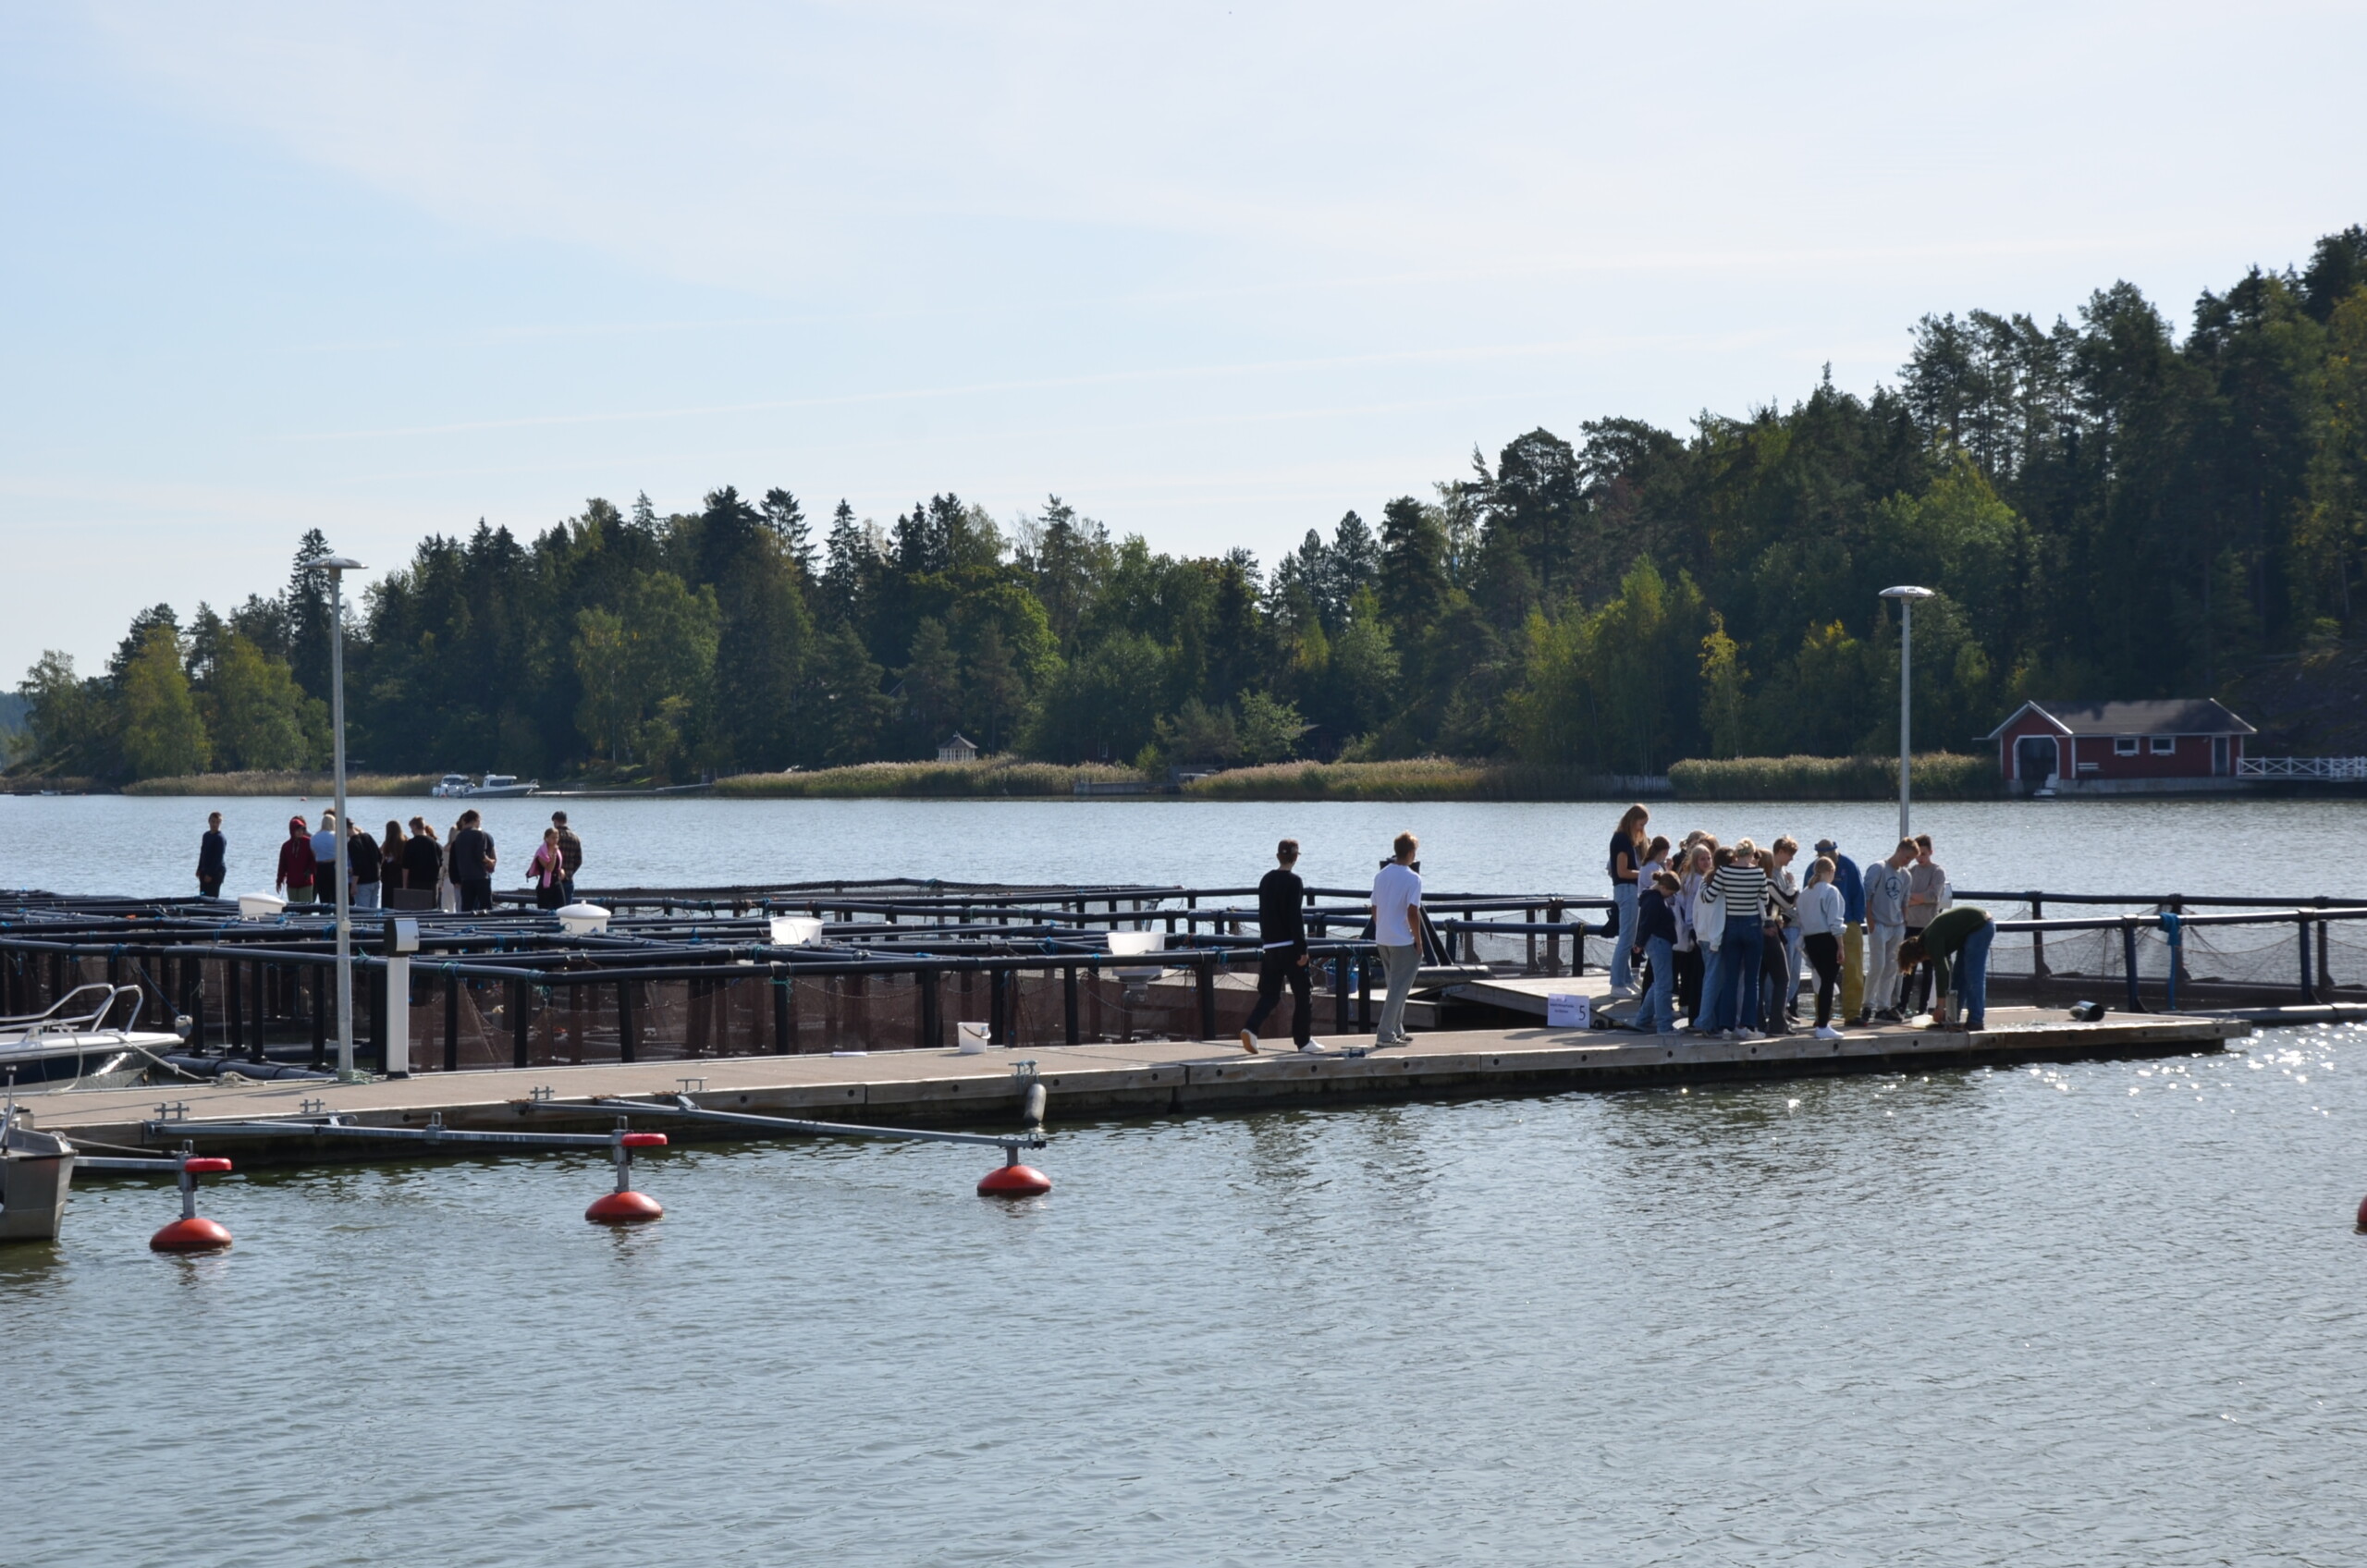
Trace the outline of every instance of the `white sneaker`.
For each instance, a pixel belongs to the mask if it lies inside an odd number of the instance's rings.
[[[1249,1030],[1245,1028],[1239,1033],[1240,1043],[1247,1054],[1258,1054],[1258,1047],[1256,1035]]]
[[[1299,1054],[1315,1055],[1321,1055],[1330,1054],[1328,1048],[1320,1044],[1312,1042],[1298,1047]]]
[[[1843,1038],[1841,1032],[1828,1025],[1816,1027],[1814,1034],[1815,1037],[1820,1040],[1832,1041]]]

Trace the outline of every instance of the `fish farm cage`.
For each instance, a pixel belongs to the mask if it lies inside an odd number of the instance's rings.
[[[1254,888],[987,885],[897,879],[710,888],[622,888],[580,894],[607,913],[596,928],[570,928],[522,894],[500,894],[491,913],[358,911],[353,917],[356,1062],[367,1068],[414,1072],[954,1047],[970,1031],[1000,1047],[1224,1037],[1241,1029],[1253,1004],[1259,944]],[[34,1015],[84,985],[112,984],[150,1026],[179,1035],[175,1062],[321,1070],[335,1041],[333,913],[315,904],[245,918],[235,900],[74,897],[0,892],[0,1016]],[[1992,1001],[2053,1004],[2092,998],[2132,1012],[2367,1001],[2367,901],[1961,891],[2001,921],[1990,967]],[[1419,991],[1441,1000],[1431,1017],[1444,1026],[1533,1023],[1453,998],[1457,984],[1510,976],[1600,976],[1612,953],[1612,900],[1587,895],[1427,893]],[[1306,913],[1318,1032],[1370,1030],[1382,986],[1365,888],[1309,888]],[[391,922],[415,922],[416,952],[394,953]]]

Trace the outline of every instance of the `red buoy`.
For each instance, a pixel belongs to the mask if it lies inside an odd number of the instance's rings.
[[[991,1171],[978,1182],[976,1189],[979,1195],[1015,1197],[1041,1195],[1051,1191],[1052,1182],[1040,1170],[1014,1160]]]
[[[624,1190],[604,1194],[593,1202],[584,1212],[588,1221],[607,1224],[626,1224],[656,1219],[663,1215],[662,1206],[654,1198],[635,1191]]]
[[[223,1157],[195,1157],[186,1142],[179,1155],[177,1177],[182,1201],[182,1217],[155,1232],[151,1239],[152,1251],[183,1253],[212,1251],[228,1247],[233,1240],[227,1230],[217,1222],[195,1215],[196,1177],[200,1174],[225,1173],[233,1170],[232,1160]]]
[[[2367,1233],[2367,1198],[2362,1198],[2358,1213],[2356,1222],[2356,1230],[2362,1233]]]
[[[224,1226],[212,1219],[192,1216],[173,1221],[154,1233],[150,1243],[152,1250],[166,1253],[189,1253],[218,1250],[232,1245],[232,1235]]]

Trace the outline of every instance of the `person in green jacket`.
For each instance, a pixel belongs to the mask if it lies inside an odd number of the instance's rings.
[[[1933,916],[1919,933],[1907,937],[1899,948],[1899,964],[1908,974],[1927,962],[1933,971],[1934,1026],[1945,1026],[1949,1020],[1949,1002],[1953,1000],[1967,1030],[1980,1030],[1985,1026],[1986,983],[1989,955],[1996,926],[1987,910],[1960,904]]]

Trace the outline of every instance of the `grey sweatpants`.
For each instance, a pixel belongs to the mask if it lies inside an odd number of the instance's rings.
[[[1419,947],[1409,943],[1404,946],[1380,946],[1380,949],[1383,962],[1387,991],[1376,1035],[1377,1042],[1387,1043],[1405,1037],[1404,1015],[1419,963]]]

